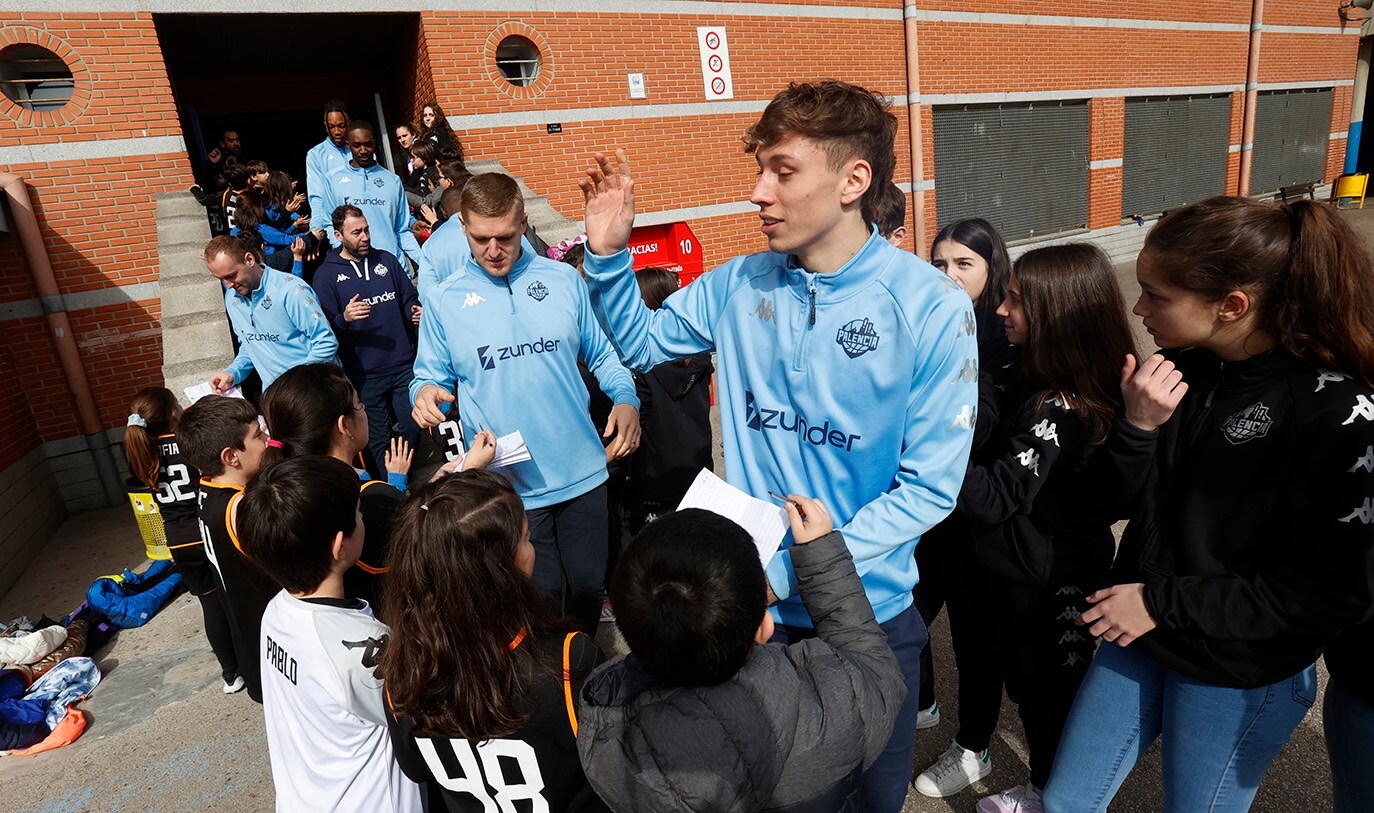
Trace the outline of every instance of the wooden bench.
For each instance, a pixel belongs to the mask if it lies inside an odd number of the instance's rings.
[[[1279,191],[1280,201],[1287,204],[1290,200],[1299,200],[1304,197],[1315,200],[1315,182],[1306,182],[1282,187]]]

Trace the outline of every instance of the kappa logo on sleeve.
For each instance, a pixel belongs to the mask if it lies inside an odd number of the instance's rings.
[[[1362,418],[1367,421],[1374,421],[1374,402],[1363,394],[1359,394],[1351,414],[1341,425],[1351,425],[1357,418]]]
[[[1328,383],[1337,383],[1347,380],[1351,377],[1342,373],[1324,369],[1320,369],[1318,372],[1317,386],[1314,392],[1319,392],[1323,390]]]
[[[487,300],[475,292],[468,292],[460,309],[465,309],[469,307],[474,306]]]
[[[775,311],[773,301],[766,297],[761,297],[758,306],[749,315],[755,316],[765,323],[773,320],[775,316]]]
[[[346,282],[348,278],[344,274],[340,273],[336,279],[336,283]]]
[[[870,319],[866,318],[852,320],[843,326],[837,331],[836,342],[852,360],[877,348],[879,343],[879,336]]]
[[[1354,473],[1361,469],[1368,473],[1374,473],[1374,445],[1369,445],[1365,452],[1346,473]]]

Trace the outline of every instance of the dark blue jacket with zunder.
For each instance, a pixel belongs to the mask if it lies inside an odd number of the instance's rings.
[[[410,318],[412,306],[419,305],[418,293],[399,261],[392,253],[373,248],[362,260],[343,259],[340,247],[330,251],[314,276],[313,285],[323,310],[339,340],[338,354],[343,367],[351,375],[387,375],[411,369],[416,357],[415,329]],[[343,318],[344,309],[355,295],[372,306],[367,318],[349,322]]]

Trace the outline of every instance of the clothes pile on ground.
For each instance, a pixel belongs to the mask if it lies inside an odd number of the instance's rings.
[[[87,716],[77,707],[102,679],[97,663],[85,654],[98,652],[120,629],[143,626],[183,588],[181,575],[171,572],[171,562],[156,562],[140,575],[126,569],[119,575],[98,578],[87,591],[86,599],[74,612],[57,621],[42,615],[37,621],[25,615],[0,623],[0,754],[30,755],[66,745],[78,738],[87,726]]]

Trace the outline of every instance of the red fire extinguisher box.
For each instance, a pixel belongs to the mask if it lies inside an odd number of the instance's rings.
[[[632,253],[634,270],[650,267],[663,267],[678,274],[679,287],[684,287],[705,272],[701,244],[688,224],[683,221],[666,224],[643,226],[634,229],[629,240],[629,249]]]

